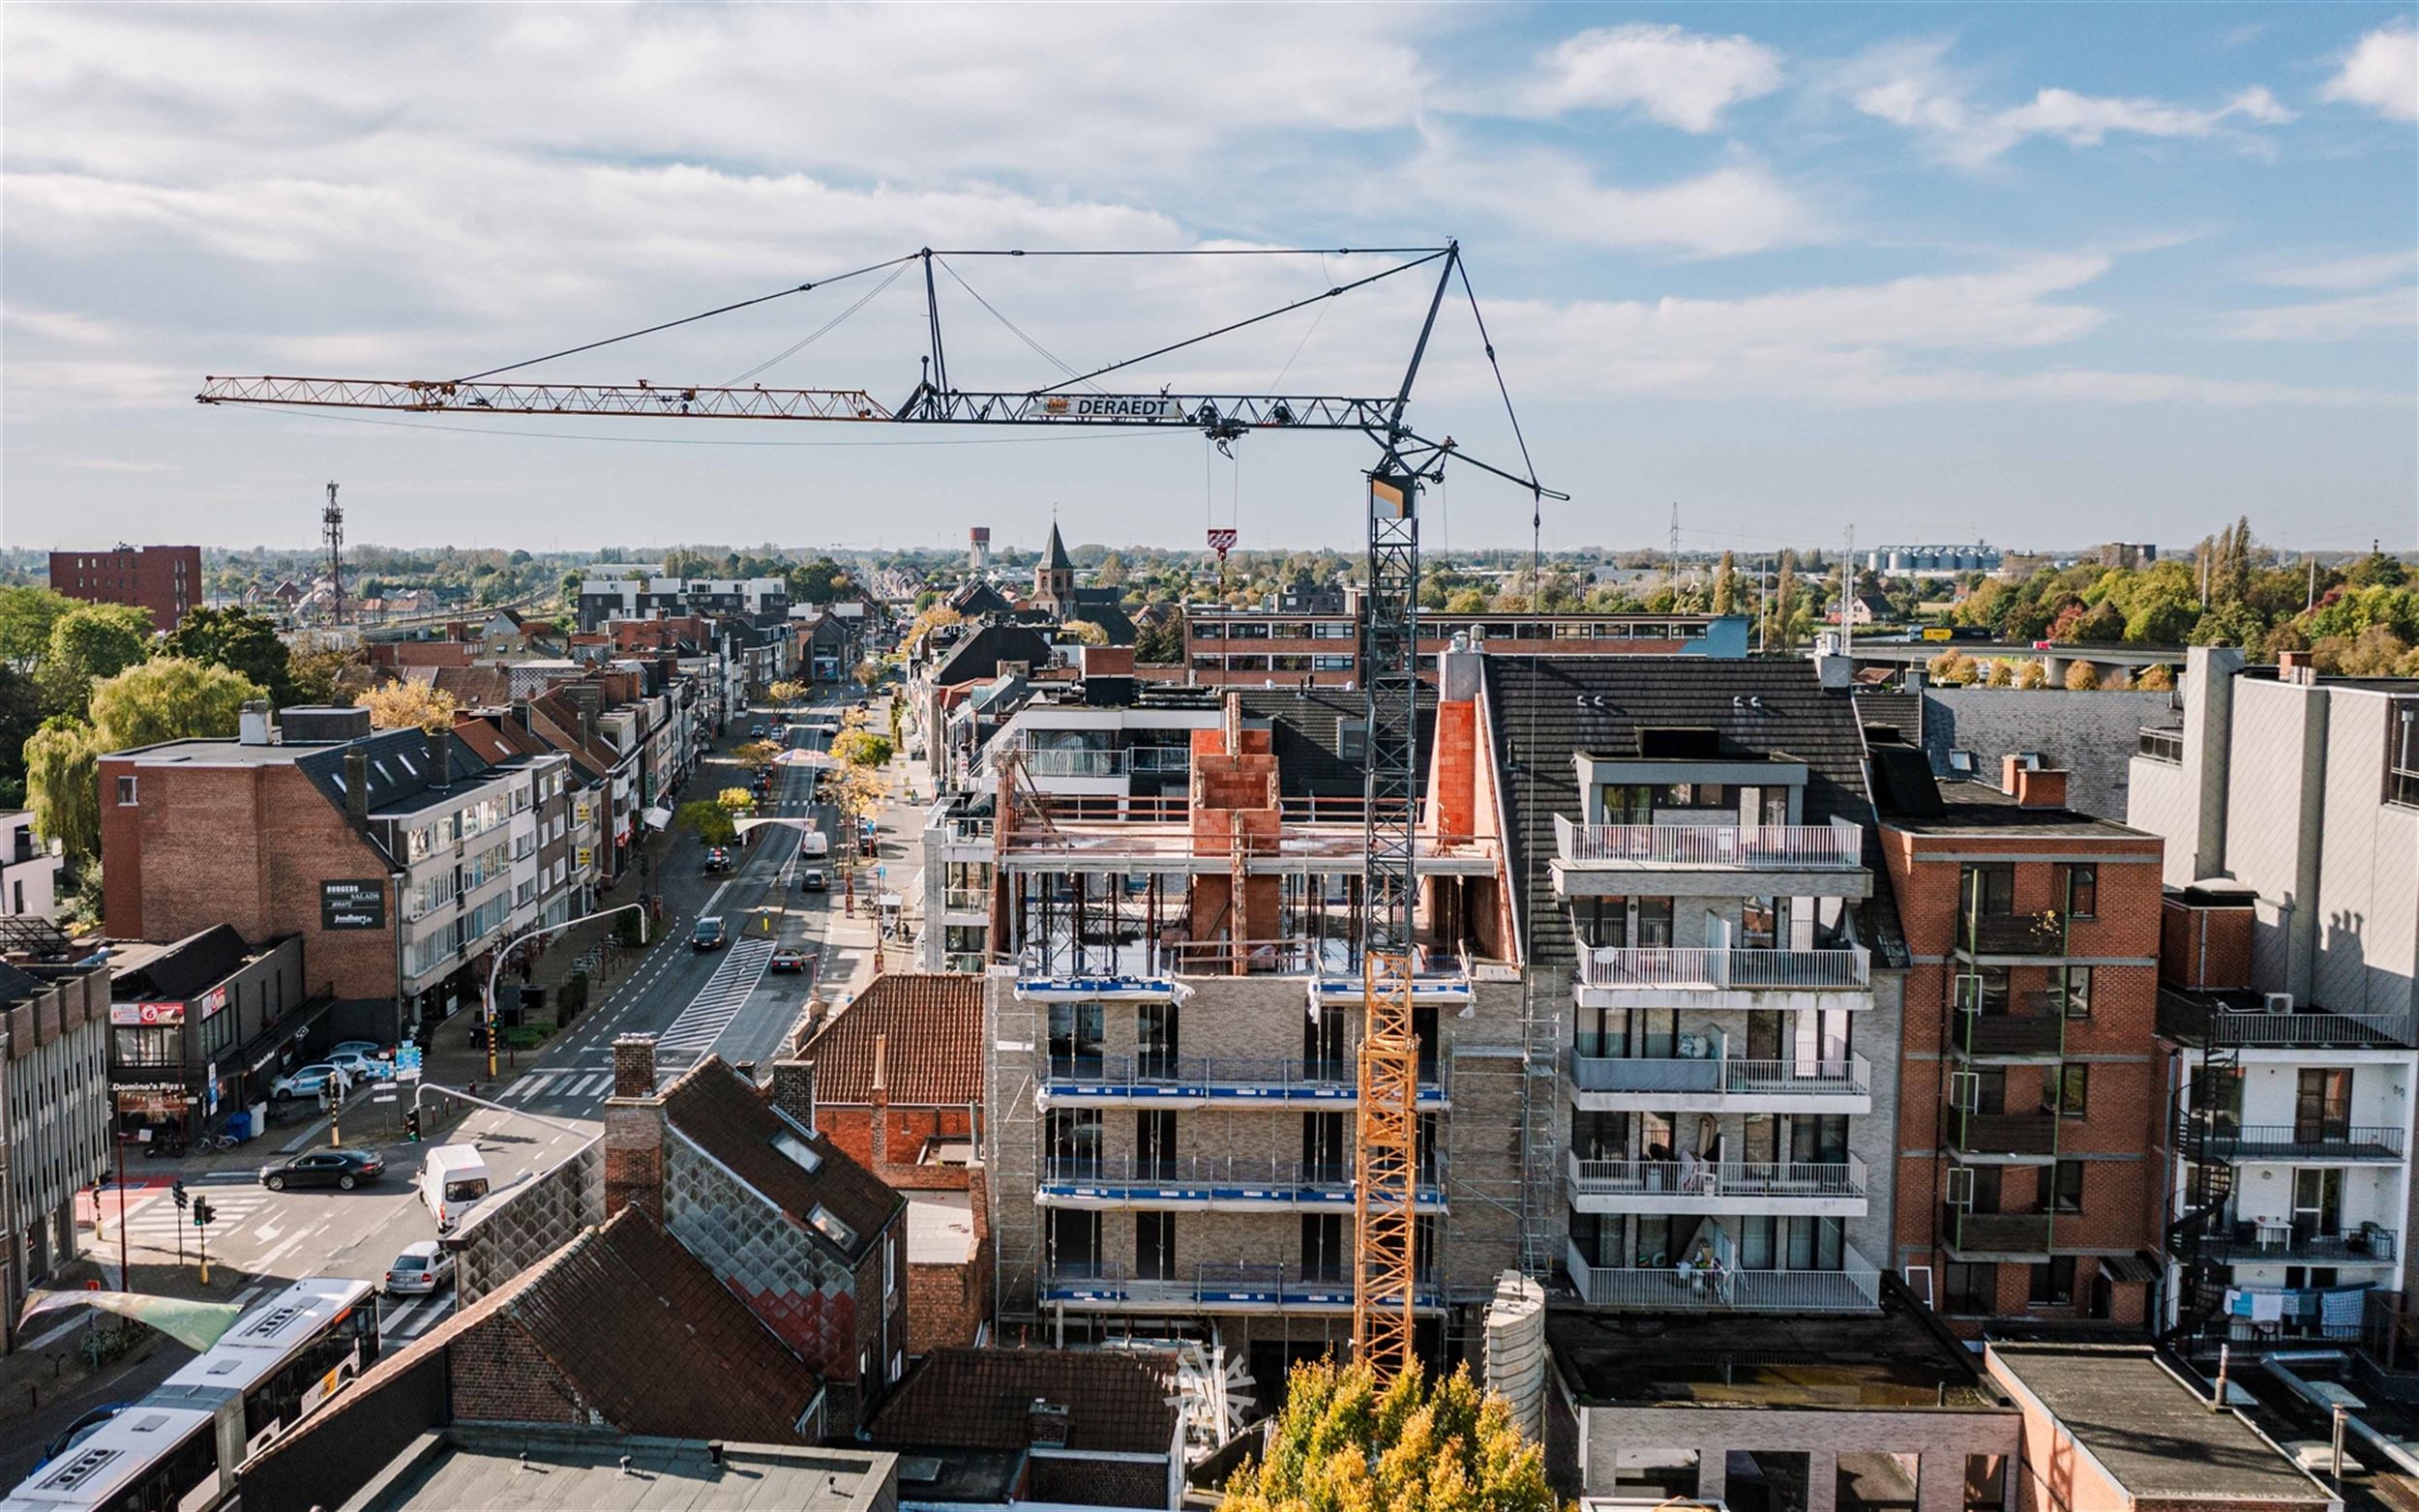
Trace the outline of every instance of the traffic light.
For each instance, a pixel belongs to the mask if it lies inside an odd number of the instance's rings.
[[[172,1184],[171,1195],[174,1204],[180,1211],[187,1208],[191,1199],[180,1176]]]
[[[416,1107],[406,1112],[403,1122],[405,1139],[409,1142],[418,1142],[421,1138],[421,1124],[419,1112]]]
[[[206,1198],[198,1198],[192,1201],[192,1218],[195,1228],[206,1228],[215,1220],[215,1211]]]

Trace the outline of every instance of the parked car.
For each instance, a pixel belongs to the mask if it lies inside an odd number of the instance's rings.
[[[729,848],[722,846],[712,846],[706,850],[703,870],[708,874],[728,872],[732,869],[732,861]]]
[[[431,1293],[452,1279],[454,1259],[445,1253],[436,1241],[425,1240],[406,1246],[390,1265],[385,1275],[383,1289],[388,1295]]]
[[[767,737],[767,728],[763,724],[750,726],[748,733],[751,739],[762,739]]]
[[[774,972],[801,972],[805,970],[807,958],[802,952],[791,948],[783,948],[776,950],[769,960],[767,969]]]
[[[393,1047],[383,1047],[373,1041],[348,1040],[334,1045],[322,1058],[332,1060],[350,1052],[371,1060],[391,1061],[394,1053]]]
[[[385,1163],[379,1155],[357,1148],[322,1147],[260,1167],[259,1179],[270,1191],[284,1191],[289,1186],[332,1186],[348,1191],[365,1182],[376,1180],[385,1171]]]
[[[338,1066],[324,1062],[306,1065],[274,1080],[271,1088],[272,1099],[314,1098],[333,1088],[341,1095],[346,1076]]]
[[[350,1082],[392,1080],[394,1072],[392,1062],[373,1058],[355,1050],[341,1049],[329,1052],[322,1062],[343,1070]]]
[[[702,952],[719,949],[728,944],[729,938],[725,919],[720,916],[703,916],[699,919],[693,931],[691,942],[693,950]]]
[[[797,872],[797,884],[799,891],[821,892],[828,890],[828,875],[822,867],[802,867]]]

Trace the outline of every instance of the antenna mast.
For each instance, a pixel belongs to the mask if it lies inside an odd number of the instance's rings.
[[[326,485],[327,502],[322,514],[322,534],[327,552],[332,596],[331,624],[340,627],[344,623],[344,604],[343,575],[343,514],[338,499],[338,483],[331,481]]]

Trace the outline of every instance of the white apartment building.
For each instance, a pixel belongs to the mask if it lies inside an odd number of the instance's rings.
[[[64,862],[36,838],[31,811],[0,811],[0,916],[48,918],[55,914],[57,879]]]
[[[2129,823],[2167,839],[2159,1030],[2168,1057],[2168,1328],[2195,1350],[2361,1338],[2376,1291],[2409,1291],[2410,1149],[2419,1063],[2413,975],[2419,964],[2419,681],[2319,678],[2304,665],[2251,669],[2231,647],[2190,650],[2179,721],[2143,730],[2132,764]]]

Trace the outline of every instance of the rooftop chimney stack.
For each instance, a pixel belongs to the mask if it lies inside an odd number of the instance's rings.
[[[774,1108],[789,1116],[811,1133],[817,1132],[816,1116],[815,1063],[811,1060],[783,1058],[773,1062],[770,1100]]]
[[[1064,1447],[1067,1441],[1069,1409],[1066,1406],[1053,1403],[1044,1398],[1033,1398],[1029,1408],[1029,1442],[1035,1447]]]
[[[266,746],[274,743],[274,727],[271,721],[270,704],[265,700],[248,700],[242,704],[239,717],[239,743],[248,746]]]
[[[343,761],[345,813],[348,822],[357,828],[367,825],[369,811],[370,763],[367,754],[357,750],[345,752]]]
[[[2020,808],[2063,810],[2067,805],[2069,773],[2063,770],[2040,768],[2018,768],[2014,774],[2013,794]]]

